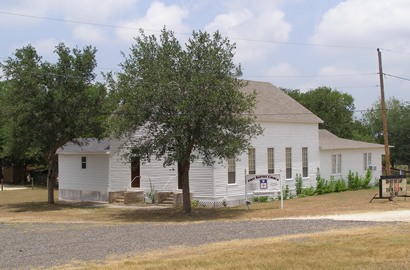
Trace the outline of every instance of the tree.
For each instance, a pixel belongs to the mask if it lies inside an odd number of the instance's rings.
[[[48,188],[48,204],[54,204],[54,191],[56,160],[56,153],[57,149],[70,141],[75,141],[76,138],[92,136],[99,137],[103,132],[102,121],[106,115],[100,114],[98,110],[103,109],[106,96],[106,90],[102,85],[92,84],[95,78],[94,69],[96,65],[95,55],[96,49],[89,46],[81,50],[76,48],[71,50],[63,44],[59,44],[55,49],[58,59],[56,63],[44,62],[31,45],[16,50],[14,57],[10,57],[1,65],[8,85],[3,97],[4,147],[3,155],[10,156],[17,154],[22,157],[30,157],[41,156],[47,164],[48,170],[47,184]]]
[[[402,102],[393,97],[386,101],[387,117],[389,144],[394,146],[390,151],[392,164],[406,164],[410,167],[410,103]],[[380,101],[377,101],[372,107],[364,113],[361,120],[366,128],[370,132],[377,142],[383,144],[384,142],[380,108]]]
[[[123,71],[117,74],[117,80],[113,80],[113,75],[108,76],[112,92],[117,94],[119,106],[111,119],[114,134],[127,137],[133,150],[129,154],[148,161],[153,157],[164,160],[164,166],[178,163],[178,180],[182,183],[183,195],[183,212],[191,213],[189,178],[190,163],[197,159],[202,158],[204,165],[212,165],[215,159],[225,159],[235,157],[249,147],[250,140],[262,132],[261,127],[255,123],[252,114],[256,101],[256,94],[247,95],[238,91],[246,83],[238,78],[242,75],[241,68],[233,63],[233,51],[235,46],[217,32],[211,36],[205,32],[194,32],[183,48],[172,32],[165,29],[161,32],[159,40],[153,35],[148,37],[141,30],[141,36],[136,38],[136,43],[130,49],[130,54],[121,65]],[[142,132],[140,137],[134,136],[137,131]]]
[[[355,121],[353,116],[355,108],[353,97],[349,94],[340,92],[329,87],[322,86],[312,90],[310,90],[305,93],[300,92],[300,90],[295,90],[283,89],[287,94],[300,103],[319,117],[325,122],[318,126],[322,129],[326,129],[334,134],[343,138],[353,139],[354,135],[354,131],[353,127],[359,123],[354,124]]]

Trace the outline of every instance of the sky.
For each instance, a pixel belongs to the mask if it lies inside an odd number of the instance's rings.
[[[18,49],[31,44],[45,60],[55,62],[54,47],[61,42],[71,48],[91,45],[97,47],[97,80],[103,81],[102,73],[119,70],[119,64],[125,60],[121,52],[127,54],[141,28],[148,34],[158,34],[164,27],[173,31],[181,43],[185,43],[194,31],[202,30],[212,33],[217,30],[237,45],[234,61],[242,66],[244,79],[270,82],[276,86],[305,92],[321,86],[326,86],[354,96],[356,112],[368,109],[380,98],[380,86],[377,48],[380,48],[383,66],[385,97],[394,97],[404,102],[410,102],[410,0],[209,0],[165,0],[159,1],[137,0],[1,0],[0,5],[0,61],[4,61]]]

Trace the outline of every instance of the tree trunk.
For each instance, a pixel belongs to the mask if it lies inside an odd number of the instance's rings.
[[[186,213],[191,213],[191,201],[190,194],[189,179],[190,161],[183,161],[178,163],[178,177],[182,183],[183,199],[183,212]]]
[[[48,200],[48,204],[55,204],[54,195],[54,187],[55,181],[56,175],[55,177],[56,170],[55,172],[56,166],[56,157],[55,153],[48,155],[47,161],[48,169],[47,180]]]

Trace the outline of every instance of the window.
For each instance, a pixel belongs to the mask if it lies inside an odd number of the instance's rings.
[[[255,161],[255,148],[249,148],[248,151],[248,162],[249,170],[249,174],[256,174]]]
[[[81,157],[81,167],[82,169],[86,169],[86,157]]]
[[[302,177],[308,177],[308,149],[307,147],[303,147],[302,150]]]
[[[285,148],[285,152],[286,166],[286,179],[288,179],[292,178],[292,149],[290,148]]]
[[[267,151],[268,173],[274,173],[274,148],[267,148]]]
[[[372,153],[364,153],[363,156],[363,170],[366,171],[368,170],[370,165],[372,165],[371,154]]]
[[[340,174],[341,172],[342,161],[341,158],[341,154],[336,154],[332,155],[332,174]]]
[[[235,184],[236,182],[236,162],[234,158],[230,158],[232,159],[228,159],[228,184]]]

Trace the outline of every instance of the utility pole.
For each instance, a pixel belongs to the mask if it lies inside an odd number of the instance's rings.
[[[385,152],[385,159],[386,175],[389,176],[391,175],[391,171],[390,152],[389,147],[388,136],[387,119],[386,108],[384,92],[384,85],[383,76],[382,63],[381,52],[379,48],[377,48],[378,55],[379,73],[380,82],[381,100],[381,114],[383,129],[384,142]],[[393,200],[394,193],[393,190],[393,186],[392,181],[390,181],[389,186],[390,191],[390,195],[389,200]]]

